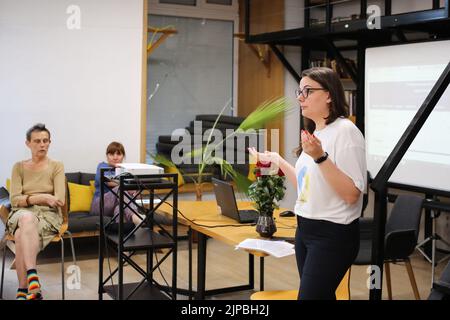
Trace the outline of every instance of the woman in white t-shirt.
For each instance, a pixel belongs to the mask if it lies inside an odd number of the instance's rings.
[[[298,196],[294,210],[297,216],[298,225],[296,235],[296,256],[300,279],[299,299],[335,299],[335,291],[346,272],[356,258],[359,248],[359,219],[362,207],[362,199],[366,184],[366,166],[364,137],[357,127],[347,118],[348,110],[342,85],[336,73],[328,68],[311,68],[302,72],[302,78],[296,93],[305,122],[306,130],[301,131],[301,143],[297,151],[298,159],[294,168],[276,152],[258,153],[254,148],[249,149],[250,153],[257,157],[260,162],[276,162],[281,169],[298,190]]]

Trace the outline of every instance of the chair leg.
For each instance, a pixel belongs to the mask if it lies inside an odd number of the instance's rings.
[[[420,297],[413,271],[409,258],[405,260],[405,264],[408,274],[411,284],[414,294],[416,300],[420,300]]]
[[[76,260],[76,256],[74,247],[74,243],[72,235],[70,231],[66,231],[66,232],[69,236],[71,246],[72,254],[73,261],[74,265],[77,265]]]
[[[62,296],[62,300],[65,300],[65,279],[64,256],[64,241],[62,237],[61,238],[60,242],[61,244],[61,274],[62,278],[61,280]]]
[[[388,292],[388,299],[391,300],[392,300],[392,294],[391,279],[390,266],[389,262],[385,262],[384,264],[385,268],[386,280]]]
[[[6,251],[6,243],[3,249],[2,264],[1,285],[0,283],[0,299],[3,299],[3,293],[4,275],[5,269]]]
[[[72,255],[73,263],[75,266],[77,265],[76,258],[75,250],[74,245],[73,237],[70,231],[66,231],[66,232],[69,236],[70,243],[71,245]],[[76,272],[77,278],[76,280],[79,282],[80,282],[80,280],[78,276],[79,274],[80,273]]]

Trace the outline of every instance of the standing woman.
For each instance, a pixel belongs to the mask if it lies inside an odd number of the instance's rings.
[[[31,159],[17,162],[13,167],[11,179],[11,199],[12,209],[7,222],[7,227],[10,233],[14,235],[16,268],[19,284],[16,299],[21,300],[38,300],[42,299],[41,287],[36,269],[36,255],[47,246],[61,227],[63,220],[61,209],[65,203],[65,179],[63,163],[49,159],[47,155],[50,143],[50,133],[44,124],[36,124],[26,132],[26,144],[31,152]]]
[[[262,162],[276,162],[288,178],[297,188],[298,196],[294,210],[297,216],[296,243],[295,247],[297,263],[300,279],[299,299],[336,299],[335,292],[341,280],[356,258],[359,248],[359,219],[362,207],[363,194],[366,184],[366,166],[364,137],[357,127],[347,118],[348,112],[342,85],[336,73],[328,68],[311,68],[302,72],[302,78],[296,93],[307,128],[301,132],[301,144],[296,151],[299,157],[294,168],[276,152],[259,153],[254,149],[248,150]]]

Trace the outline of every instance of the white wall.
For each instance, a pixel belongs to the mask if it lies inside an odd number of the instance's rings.
[[[77,171],[94,172],[98,162],[103,160],[107,144],[113,140],[118,140],[125,145],[128,162],[138,162],[140,157],[141,83],[142,60],[143,0],[0,0],[0,144],[1,148],[0,167],[0,186],[9,177],[13,162],[31,157],[24,143],[26,130],[37,122],[44,122],[52,133],[52,143],[49,154],[51,158],[64,161],[66,172]],[[67,21],[71,15],[65,11],[72,4],[78,5],[81,11],[81,29],[68,30]]]

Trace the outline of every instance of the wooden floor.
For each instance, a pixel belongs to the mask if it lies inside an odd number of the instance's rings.
[[[207,288],[211,289],[226,286],[245,284],[248,278],[248,255],[241,251],[236,251],[232,248],[209,238],[208,243],[207,274]],[[98,300],[97,290],[98,276],[97,243],[95,239],[77,239],[76,245],[78,264],[81,270],[81,290],[66,290],[66,299],[73,300],[77,299]],[[297,289],[299,282],[294,255],[278,259],[270,257],[265,259],[265,290]],[[61,275],[59,259],[59,246],[51,244],[39,257],[38,273],[41,279],[45,299],[61,299]],[[409,300],[414,298],[404,264],[391,265],[393,296],[394,300]],[[431,265],[417,251],[412,257],[412,263],[421,298],[426,299],[430,293],[431,279]],[[351,299],[360,300],[368,299],[368,290],[366,286],[368,275],[366,266],[353,266],[351,273]],[[187,288],[188,254],[186,241],[180,241],[179,245],[177,282],[179,288]],[[4,299],[13,299],[17,288],[16,271],[7,269],[5,276]],[[249,290],[236,293],[218,295],[207,299],[222,299],[247,300],[254,291]],[[161,274],[156,273],[155,277],[160,283],[164,283],[162,276],[170,282],[171,276],[171,262],[169,258],[161,268]],[[140,276],[129,266],[125,266],[125,282],[132,282],[138,280]],[[259,260],[255,258],[255,290],[259,290]],[[71,257],[68,245],[66,251],[66,271],[71,263]],[[436,267],[436,277],[440,274],[448,261],[444,261]],[[145,255],[138,255],[135,260],[141,265],[145,266]],[[7,267],[12,262],[12,253],[7,253]],[[110,262],[113,268],[116,264],[116,259],[111,257]],[[105,263],[105,273],[109,272],[107,263]],[[187,299],[184,295],[177,299]],[[385,291],[383,299],[387,299]],[[109,298],[105,295],[105,299]]]

